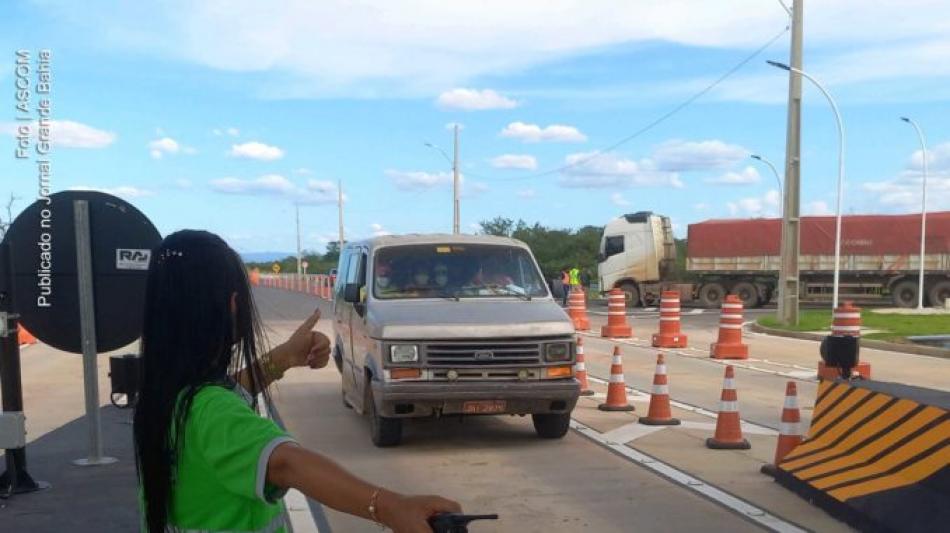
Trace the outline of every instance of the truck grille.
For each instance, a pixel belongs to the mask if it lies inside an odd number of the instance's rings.
[[[433,367],[445,366],[449,367],[472,366],[520,366],[541,364],[541,345],[537,342],[520,342],[516,341],[487,343],[475,341],[469,342],[461,341],[425,345],[425,355],[428,366]]]

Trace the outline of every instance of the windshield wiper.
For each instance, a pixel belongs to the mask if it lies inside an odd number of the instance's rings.
[[[504,294],[518,297],[526,301],[531,301],[532,297],[525,292],[519,292],[513,289],[506,286],[494,285],[490,285],[485,287],[495,290],[501,290],[505,291]]]

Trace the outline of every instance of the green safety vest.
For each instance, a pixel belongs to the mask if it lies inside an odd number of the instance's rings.
[[[572,268],[569,273],[570,279],[570,284],[575,286],[580,285],[580,281],[579,277],[580,271],[576,268]]]
[[[278,445],[295,440],[273,422],[256,414],[238,391],[215,385],[202,387],[195,395],[186,420],[184,445],[176,466],[167,530],[176,533],[220,532],[265,533],[281,533],[287,530],[284,520],[284,509],[281,498],[286,491],[266,484],[266,468],[271,453]]]

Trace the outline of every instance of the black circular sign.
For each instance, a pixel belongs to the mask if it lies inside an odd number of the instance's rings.
[[[91,191],[63,191],[39,200],[25,210],[13,221],[4,238],[12,269],[12,293],[14,310],[19,313],[21,323],[40,340],[58,349],[82,354],[80,327],[74,211],[74,200],[88,201],[94,289],[97,352],[103,352],[121,348],[138,338],[141,333],[146,278],[151,252],[161,241],[160,233],[141,212],[126,201],[104,193]]]

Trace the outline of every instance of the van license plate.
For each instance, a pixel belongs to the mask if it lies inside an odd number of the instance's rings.
[[[506,400],[485,400],[483,401],[468,401],[463,403],[462,410],[464,414],[493,414],[506,412]]]

